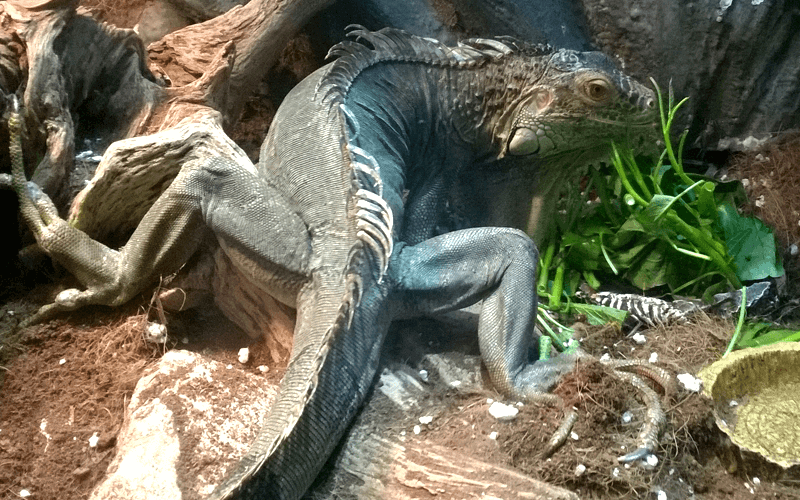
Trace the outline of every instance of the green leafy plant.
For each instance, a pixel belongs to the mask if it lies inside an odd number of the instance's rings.
[[[739,181],[721,182],[685,171],[682,157],[688,130],[679,135],[676,148],[671,131],[676,115],[687,99],[675,102],[671,87],[666,98],[654,81],[660,113],[660,129],[663,145],[660,155],[641,156],[625,144],[612,144],[609,164],[591,170],[581,189],[570,190],[581,196],[565,196],[560,200],[556,228],[543,243],[537,286],[544,308],[562,312],[580,312],[595,322],[622,321],[625,313],[574,302],[574,296],[582,282],[597,290],[606,281],[621,281],[643,291],[652,289],[677,295],[700,297],[710,300],[714,293],[742,287],[742,282],[780,276],[783,272],[771,230],[757,219],[740,215],[736,207],[746,199]],[[563,332],[554,342],[558,349],[565,344]]]
[[[722,183],[685,171],[682,156],[687,133],[681,134],[676,148],[671,136],[671,130],[676,114],[687,99],[675,103],[671,90],[666,99],[656,84],[660,113],[660,123],[664,146],[659,157],[640,157],[626,145],[612,144],[610,163],[603,168],[591,170],[581,197],[567,201],[568,206],[562,208],[556,231],[546,244],[541,261],[538,290],[551,309],[561,309],[563,300],[571,298],[582,280],[594,288],[601,286],[604,279],[612,278],[626,282],[642,291],[663,286],[669,293],[709,298],[712,294],[726,289],[741,288],[742,282],[783,275],[771,230],[757,219],[741,216],[735,206],[745,198],[738,182]]]

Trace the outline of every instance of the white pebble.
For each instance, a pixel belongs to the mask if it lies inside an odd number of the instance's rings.
[[[576,441],[579,440],[579,437],[577,433],[573,432],[570,433],[570,438]]]
[[[242,364],[246,364],[249,360],[250,353],[249,348],[246,347],[242,348],[238,351],[238,361]]]
[[[700,392],[702,385],[702,381],[691,374],[687,373],[682,373],[677,375],[678,381],[683,385],[685,389],[691,392]]]
[[[512,420],[516,417],[519,412],[518,408],[498,402],[493,402],[489,409],[489,413],[495,418],[500,421],[505,421]]]
[[[226,369],[232,369],[233,367],[233,365],[232,364],[228,364],[227,366],[226,364]]]
[[[267,373],[269,371],[269,367],[265,365],[260,365],[259,367],[258,365],[258,370],[263,373]]]
[[[603,362],[612,360],[611,359],[611,355],[610,357],[609,353],[605,353],[600,357],[600,361]]]
[[[658,457],[654,454],[649,454],[645,459],[645,461],[649,466],[654,467],[657,465],[659,461]]]
[[[491,405],[494,401],[492,398],[487,398],[487,401],[486,399],[487,404]]]
[[[656,496],[657,500],[667,500],[668,498],[667,493],[660,489],[658,491],[657,489]]]
[[[587,467],[583,464],[578,464],[575,468],[575,476],[578,477],[582,476],[585,472]]]
[[[489,439],[494,440],[496,440],[498,436],[498,432],[494,431],[492,431],[489,435]]]
[[[91,437],[90,437],[88,441],[89,443],[89,447],[94,448],[96,447],[99,441],[99,437],[95,431]]]
[[[64,365],[66,363],[66,359],[62,358],[61,360],[60,358],[59,365]]]
[[[640,345],[646,343],[647,339],[644,335],[640,333],[635,333],[632,337],[635,342]]]
[[[791,246],[790,244],[789,250],[791,255],[794,256],[798,255],[799,252],[797,244],[792,244]]]
[[[429,375],[427,370],[422,369],[422,370],[419,371],[419,375],[421,379],[422,380],[427,382],[428,381],[428,377]]]
[[[145,338],[146,342],[152,343],[161,344],[165,343],[167,339],[167,329],[165,325],[159,323],[153,322],[148,322],[145,332]]]
[[[612,472],[612,476],[615,477],[619,477],[620,473],[620,472],[619,468],[615,467]]]
[[[760,485],[760,479],[758,477],[754,477],[752,480],[753,484],[757,486]]]
[[[656,352],[654,352],[650,354],[649,361],[651,363],[657,363],[658,359],[658,353]]]
[[[623,423],[627,424],[631,422],[633,416],[631,411],[625,411],[622,416],[621,418]]]
[[[415,425],[413,428],[414,435],[415,434],[419,435],[421,431],[421,427],[419,425]]]
[[[29,497],[31,494],[28,490],[24,489],[23,489],[19,491],[19,496],[23,498]]]
[[[455,380],[450,383],[450,386],[456,388],[454,387],[458,387],[461,385],[461,381],[457,380]]]
[[[739,405],[738,401],[734,400],[730,400],[729,403],[729,407],[734,407]]]
[[[431,423],[433,419],[433,416],[421,416],[423,417],[419,417],[419,422],[426,425]]]

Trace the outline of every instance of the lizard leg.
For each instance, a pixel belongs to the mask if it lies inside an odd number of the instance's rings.
[[[537,302],[535,289],[538,252],[532,240],[521,231],[507,228],[475,228],[458,231],[435,237],[413,246],[400,246],[389,268],[402,314],[411,316],[446,312],[469,305],[483,299],[478,328],[480,351],[494,385],[507,396],[532,401],[554,386],[561,376],[574,368],[576,355],[563,355],[547,360],[535,361],[536,338],[534,332]]]
[[[250,257],[249,262],[265,263],[272,258],[273,268],[282,269],[285,263],[298,269],[306,255],[303,244],[306,240],[299,228],[305,229],[298,217],[283,206],[280,196],[257,178],[256,174],[229,160],[214,157],[199,166],[185,167],[148,211],[124,247],[113,250],[71,226],[57,215],[55,208],[45,194],[33,183],[27,183],[23,193],[28,210],[23,214],[42,248],[76,277],[85,286],[85,290],[69,289],[60,293],[54,304],[46,306],[26,323],[44,320],[56,312],[75,309],[90,304],[120,305],[154,281],[159,276],[177,271],[196,250],[209,228],[224,242],[237,237],[246,247],[232,249],[235,264],[243,264],[242,253]],[[274,257],[292,243],[300,245],[300,250],[294,249],[289,254],[293,260],[275,261]],[[285,236],[283,228],[292,233]],[[283,218],[283,225],[276,223]]]

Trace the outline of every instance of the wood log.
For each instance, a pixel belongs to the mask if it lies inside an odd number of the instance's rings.
[[[346,447],[339,458],[336,467],[339,477],[352,476],[353,481],[341,480],[335,493],[348,498],[391,498],[397,500],[432,498],[442,500],[471,498],[545,500],[577,500],[578,496],[570,491],[533,479],[513,470],[488,463],[443,446],[414,441],[403,443],[381,436],[362,427],[349,436]]]
[[[151,59],[170,79],[173,85],[181,86],[193,81],[206,72],[211,63],[210,55],[218,53],[221,48],[232,42],[236,49],[236,55],[232,68],[226,95],[216,101],[223,116],[223,125],[227,130],[237,120],[246,98],[258,82],[277,61],[283,48],[314,14],[332,4],[334,0],[252,0],[247,5],[234,7],[223,15],[172,33],[148,47]]]

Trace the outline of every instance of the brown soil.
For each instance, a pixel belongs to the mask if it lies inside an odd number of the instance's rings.
[[[800,131],[785,134],[756,151],[736,155],[730,163],[728,172],[731,177],[742,181],[750,202],[744,207],[744,211],[757,217],[773,228],[784,262],[787,278],[788,294],[794,297],[800,296],[800,254],[797,249],[800,244],[800,177],[797,170],[800,163]],[[794,314],[791,319],[797,319],[798,315]]]
[[[705,499],[800,498],[800,467],[791,468],[788,472],[732,447],[715,425],[710,401],[698,394],[679,389],[672,394],[663,394],[662,403],[668,418],[667,427],[661,437],[657,465],[650,467],[642,464],[622,465],[616,459],[634,448],[643,421],[644,405],[635,389],[615,376],[603,365],[594,361],[580,364],[577,370],[564,378],[554,390],[570,406],[577,408],[579,418],[573,429],[574,436],[549,458],[542,458],[550,438],[561,422],[564,413],[559,409],[542,405],[524,405],[513,422],[499,422],[488,416],[487,394],[455,397],[448,412],[431,426],[420,439],[450,447],[459,452],[515,468],[535,478],[570,489],[586,499],[633,498],[655,498],[660,490],[670,499],[692,498],[693,493]],[[615,359],[648,359],[653,352],[658,353],[658,364],[674,373],[694,373],[696,369],[719,358],[727,343],[719,337],[731,335],[733,325],[723,320],[701,316],[689,324],[655,328],[646,332],[647,342],[640,346],[613,325],[598,327],[575,325],[583,337],[582,346],[597,357],[607,353]],[[631,423],[623,423],[620,416],[628,410],[632,415]],[[493,431],[497,433],[495,440],[488,438]]]
[[[65,491],[74,492],[74,498],[81,498],[104,473],[112,454],[116,434],[122,422],[127,401],[143,369],[155,358],[136,332],[143,316],[129,316],[130,310],[104,314],[102,321],[93,320],[91,313],[83,315],[81,323],[72,318],[56,321],[28,330],[15,346],[21,353],[7,366],[0,401],[0,498],[15,498],[23,488],[36,493],[38,498],[62,498]],[[88,447],[89,440],[94,435],[99,437],[97,447]],[[4,343],[4,350],[12,347]]]
[[[547,460],[541,458],[547,440],[561,422],[562,410],[533,404],[523,405],[517,419],[508,423],[496,421],[487,414],[487,397],[503,399],[497,394],[451,396],[450,408],[420,435],[413,437],[459,450],[463,454],[515,468],[533,477],[577,491],[584,498],[641,498],[651,491],[664,490],[670,498],[691,498],[690,490],[707,498],[800,498],[800,470],[785,474],[729,447],[713,423],[710,404],[701,396],[683,391],[663,396],[669,422],[658,452],[659,462],[653,469],[635,465],[627,469],[615,459],[633,446],[642,422],[643,406],[635,391],[597,362],[588,362],[562,381],[555,390],[568,404],[577,408],[580,417],[572,431],[577,435]],[[17,356],[2,361],[4,380],[0,396],[0,498],[17,498],[23,488],[35,493],[34,498],[84,499],[105,473],[131,392],[142,371],[161,354],[160,349],[145,345],[142,336],[147,301],[141,298],[140,305],[130,305],[120,311],[92,307],[51,323],[25,330],[15,342],[4,342],[2,352],[15,351]],[[584,337],[584,345],[598,355],[608,351],[614,358],[649,357],[651,352],[659,353],[659,365],[674,371],[691,371],[718,357],[725,343],[717,337],[731,331],[732,325],[702,316],[692,324],[646,331],[648,342],[642,347],[626,337],[618,328],[578,326]],[[248,339],[210,340],[191,338],[189,348],[200,349],[221,362],[235,364],[236,352]],[[254,361],[241,369],[252,370],[268,358],[258,343],[253,350]],[[203,317],[198,325],[184,322],[184,330],[193,330],[201,324],[211,330],[224,330]],[[18,301],[3,308],[4,328],[14,321],[7,311],[20,309]],[[56,291],[37,289],[34,298],[45,299]],[[634,414],[630,424],[623,424],[620,417],[626,410]],[[96,448],[89,447],[89,438],[95,434],[100,438]],[[271,369],[270,378],[279,379],[281,369]],[[579,465],[585,466],[585,473],[575,474]],[[753,486],[754,477],[760,478],[760,485]],[[497,431],[496,440],[488,437]]]

